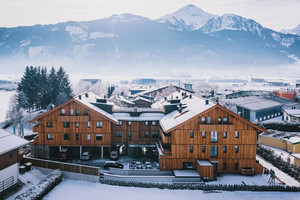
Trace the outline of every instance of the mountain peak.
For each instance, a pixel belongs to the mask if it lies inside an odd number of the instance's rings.
[[[181,25],[185,26],[188,29],[193,30],[197,30],[199,29],[210,19],[218,16],[206,12],[192,4],[189,4],[171,14],[162,17],[157,21],[159,21],[163,23],[169,23],[173,25],[177,25],[181,23]]]
[[[281,32],[287,34],[299,35],[300,37],[300,23],[298,26],[292,29],[284,29],[279,32]]]

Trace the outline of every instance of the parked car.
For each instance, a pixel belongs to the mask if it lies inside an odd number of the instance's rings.
[[[110,168],[119,168],[123,169],[124,165],[117,161],[106,161],[104,165],[104,169],[106,169],[106,170]]]
[[[68,148],[61,148],[59,152],[59,160],[62,161],[67,161],[68,160],[70,156],[70,152]]]
[[[137,161],[135,165],[136,165],[136,169],[142,169],[142,165],[141,162]]]
[[[91,153],[89,152],[83,152],[82,157],[81,155],[81,160],[89,160],[91,156]]]
[[[112,151],[110,154],[110,158],[113,160],[117,160],[118,158],[118,151]]]
[[[148,169],[152,169],[152,165],[150,164],[145,164],[147,170]]]

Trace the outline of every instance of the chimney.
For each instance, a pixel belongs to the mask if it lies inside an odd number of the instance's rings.
[[[207,98],[205,101],[205,105],[208,105],[209,104],[209,100]]]
[[[163,98],[166,100],[164,101],[167,101],[167,97]]]
[[[88,98],[89,97],[88,93],[85,93],[85,97]]]
[[[79,95],[79,100],[81,100],[81,95]]]
[[[191,95],[190,93],[189,98],[192,99],[192,94]]]

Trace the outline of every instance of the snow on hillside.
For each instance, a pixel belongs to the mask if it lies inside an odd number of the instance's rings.
[[[188,5],[171,14],[164,16],[157,20],[162,23],[164,23],[169,22],[174,25],[179,25],[176,23],[180,22],[184,22],[186,26],[190,28],[192,30],[197,30],[201,28],[207,21],[214,17],[218,17],[215,15],[208,13],[193,5]]]
[[[299,35],[300,37],[300,25],[299,25],[293,29],[284,29],[279,32],[281,32],[287,34]]]
[[[225,15],[218,17],[210,19],[201,29],[204,33],[209,33],[218,31],[223,30],[229,30],[248,31],[258,34],[260,36],[261,36],[261,32],[263,28],[261,25],[250,19],[247,19],[237,15],[231,14],[225,14]]]
[[[0,123],[4,122],[5,120],[7,111],[8,111],[10,99],[16,92],[14,91],[8,91],[0,90]]]
[[[196,200],[202,199],[209,200],[222,200],[227,199],[234,200],[247,199],[256,200],[261,199],[268,200],[281,199],[285,199],[294,200],[299,199],[299,193],[293,192],[244,192],[238,191],[234,192],[216,191],[187,190],[171,190],[165,189],[145,188],[123,187],[106,185],[98,183],[93,183],[80,181],[66,180],[61,183],[52,190],[49,194],[44,197],[44,200],[63,200],[70,199],[74,200],[95,199],[103,199],[126,200],[146,200],[150,199],[155,200],[165,200],[169,199],[176,200],[185,200],[183,199]]]

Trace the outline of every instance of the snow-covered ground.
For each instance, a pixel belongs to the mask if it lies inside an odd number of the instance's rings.
[[[232,200],[249,199],[253,200],[260,199],[267,200],[282,199],[295,200],[299,200],[299,193],[293,192],[242,192],[238,191],[234,192],[218,191],[209,192],[198,190],[170,190],[166,189],[146,188],[123,187],[106,185],[98,183],[93,183],[80,181],[66,180],[57,186],[47,195],[42,199],[47,200],[63,200],[70,199],[74,200],[97,199],[130,200],[145,200],[149,199],[154,200],[186,200],[184,199],[195,200],[203,199],[210,200],[224,200],[228,199]]]
[[[237,184],[241,185],[245,183],[247,185],[269,185],[268,181],[269,179],[269,175],[261,174],[263,175],[245,176],[238,174],[221,174],[219,178],[218,176],[216,181],[209,182],[206,184],[228,184],[232,185]],[[275,184],[281,185],[279,181],[276,180]]]
[[[8,91],[0,90],[0,123],[4,122],[5,120],[7,111],[8,111],[10,99],[16,92],[14,91]]]
[[[261,164],[265,167],[269,169],[272,169],[275,173],[276,176],[282,181],[286,183],[286,185],[295,186],[300,187],[300,183],[293,178],[287,174],[283,172],[270,163],[266,161],[259,156],[257,154],[256,159],[260,161],[258,162]],[[277,179],[276,182],[277,184]],[[300,200],[300,195],[299,198]]]
[[[31,128],[24,127],[24,136],[30,136],[28,135],[38,134],[32,131],[34,130]],[[11,133],[15,133],[13,131],[13,125],[10,126],[5,129],[5,130]],[[18,134],[18,131],[16,127],[16,134]]]
[[[288,158],[290,159],[290,163],[293,164],[294,164],[294,158],[295,157],[291,156],[291,154],[284,150],[272,147],[265,145],[259,145],[267,149],[271,150],[275,151],[274,152],[277,156],[281,156],[281,158],[285,161],[289,160],[288,159]]]
[[[19,180],[23,183],[24,183],[23,187],[17,192],[7,198],[6,200],[13,200],[19,195],[23,193],[37,184],[44,178],[47,177],[37,169],[36,168],[32,168],[32,170],[22,175],[19,175]]]

